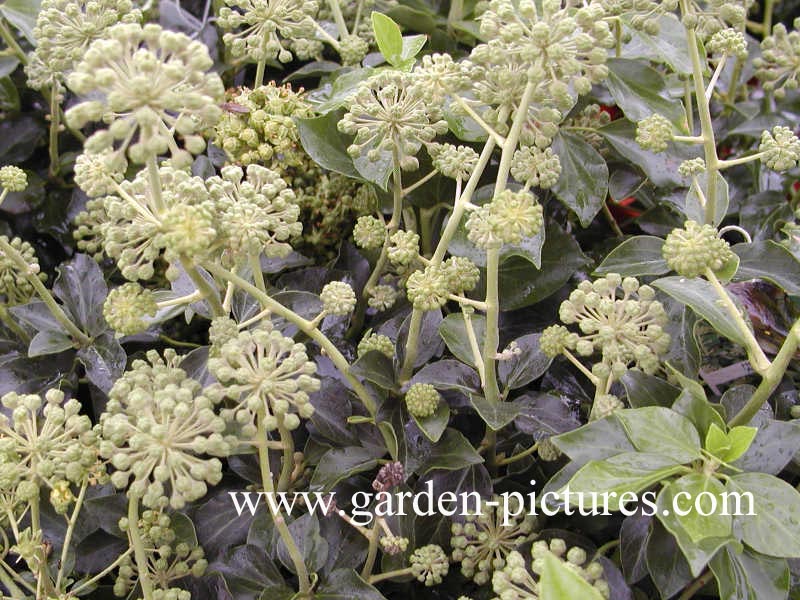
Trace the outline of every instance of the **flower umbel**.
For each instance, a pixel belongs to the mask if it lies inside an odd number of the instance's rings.
[[[698,277],[703,275],[707,269],[714,271],[721,269],[734,255],[727,241],[719,237],[716,228],[710,225],[701,225],[691,220],[686,222],[683,229],[674,229],[667,237],[662,250],[662,254],[670,269],[685,277]]]
[[[224,393],[236,403],[234,407],[222,409],[221,414],[226,421],[238,423],[242,428],[243,436],[252,437],[256,432],[255,417],[264,418],[267,430],[274,430],[281,424],[291,431],[300,425],[300,418],[310,418],[315,408],[309,403],[309,394],[319,390],[320,381],[313,376],[316,371],[316,364],[307,357],[305,344],[295,342],[274,329],[271,322],[265,321],[257,329],[240,332],[238,336],[224,343],[219,350],[218,356],[210,358],[208,365],[210,371],[224,387]]]
[[[180,33],[165,30],[156,25],[119,24],[109,29],[103,37],[93,42],[66,82],[76,94],[96,98],[78,104],[67,111],[66,118],[71,127],[81,128],[91,121],[103,121],[111,125],[95,133],[86,141],[86,150],[100,152],[119,144],[119,152],[127,151],[133,162],[144,163],[149,158],[169,151],[174,165],[185,166],[191,162],[191,155],[205,150],[205,142],[197,133],[215,123],[220,118],[224,87],[218,75],[209,71],[213,64],[205,45]],[[176,134],[183,137],[185,150],[179,149],[175,139]],[[131,142],[138,131],[138,142]]]
[[[222,435],[226,423],[212,410],[220,398],[211,391],[207,392],[180,367],[181,358],[172,350],[166,350],[162,359],[156,351],[148,351],[146,360],[135,360],[130,368],[114,385],[109,393],[109,401],[100,421],[102,436],[100,452],[117,470],[112,475],[112,483],[118,488],[125,488],[132,479],[127,495],[140,498],[145,506],[163,508],[168,504],[177,509],[205,495],[208,484],[215,485],[222,478],[222,463],[216,458],[208,458],[203,455],[226,456],[231,452],[231,443]]]

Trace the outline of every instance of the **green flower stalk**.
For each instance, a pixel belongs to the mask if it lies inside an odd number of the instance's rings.
[[[173,350],[166,350],[162,359],[156,351],[148,351],[146,360],[136,360],[111,389],[106,410],[100,417],[101,437],[100,452],[116,468],[110,479],[116,488],[126,488],[132,505],[141,500],[145,506],[152,508],[172,507],[178,509],[206,494],[208,484],[215,485],[222,478],[222,464],[218,458],[231,453],[231,441],[223,436],[225,421],[214,412],[214,407],[222,398],[212,390],[205,390],[180,367],[181,359]]]
[[[142,163],[155,160],[156,156],[169,152],[174,166],[186,166],[191,163],[192,156],[205,150],[205,141],[198,133],[215,124],[222,114],[221,104],[224,96],[224,87],[218,75],[207,71],[214,65],[205,45],[182,34],[165,30],[156,25],[119,24],[107,30],[103,37],[93,42],[68,78],[66,83],[79,96],[92,97],[70,108],[65,115],[70,126],[80,128],[92,121],[105,121],[109,126],[96,132],[86,141],[85,150],[96,153],[116,147],[119,153],[126,152],[133,162]],[[182,137],[184,149],[178,147],[176,136]]]
[[[464,523],[453,523],[451,527],[452,560],[461,563],[461,573],[479,585],[484,585],[491,581],[493,572],[505,568],[508,555],[531,538],[537,523],[536,517],[528,514],[520,515],[519,506],[510,506],[509,514],[504,514],[497,508],[503,504],[499,498],[494,498],[494,506],[484,502],[477,514],[468,514]],[[518,517],[510,516],[518,513]]]
[[[409,413],[414,417],[422,419],[432,416],[436,411],[442,399],[440,394],[433,385],[424,383],[414,383],[405,394],[405,402]]]
[[[309,395],[319,389],[321,383],[315,376],[316,364],[307,357],[305,344],[295,342],[274,329],[271,321],[265,321],[256,329],[242,332],[219,347],[217,356],[209,358],[209,370],[223,386],[225,395],[235,402],[235,406],[224,408],[220,414],[224,420],[241,426],[243,435],[251,438],[256,435],[256,416],[263,415],[265,430],[270,431],[282,427],[290,431],[299,427],[301,418],[307,419],[313,414],[314,408],[309,401]]]
[[[197,578],[202,577],[208,566],[203,549],[199,545],[192,546],[184,541],[178,541],[177,532],[168,513],[152,510],[144,510],[136,525],[146,549],[148,578],[156,585],[153,595],[154,600],[190,600],[191,596],[189,592],[170,585],[188,576]],[[114,594],[120,597],[126,596],[134,588],[139,577],[139,567],[128,553],[123,559],[119,566],[113,588]],[[121,518],[119,524],[122,531],[130,533],[131,524],[127,518]]]
[[[360,85],[350,104],[350,109],[338,124],[339,131],[355,136],[353,143],[347,150],[350,155],[358,158],[364,151],[370,160],[377,160],[382,152],[397,152],[399,165],[405,172],[418,169],[419,163],[415,156],[423,145],[432,142],[435,137],[448,131],[447,122],[443,120],[440,109],[435,105],[426,103],[424,97],[411,74],[386,70],[375,75]]]

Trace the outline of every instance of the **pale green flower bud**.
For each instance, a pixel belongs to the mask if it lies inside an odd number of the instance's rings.
[[[360,247],[369,250],[379,249],[383,246],[386,236],[386,227],[383,221],[372,216],[366,215],[358,218],[353,230],[353,235],[355,243]]]
[[[138,283],[130,282],[111,290],[103,305],[103,313],[104,317],[111,327],[121,335],[132,335],[144,331],[149,326],[143,317],[154,317],[158,309],[155,298],[151,291],[141,287]]]
[[[8,165],[0,168],[0,186],[10,192],[23,192],[27,187],[28,184],[26,172],[15,166]]]
[[[713,35],[707,46],[708,50],[714,54],[731,56],[737,58],[746,58],[748,54],[747,47],[747,42],[742,32],[728,28],[717,32]]]
[[[368,306],[380,312],[390,309],[395,303],[397,299],[398,293],[396,289],[389,285],[377,285],[369,290]]]
[[[612,394],[603,394],[598,396],[594,399],[594,403],[592,407],[591,416],[591,420],[600,420],[610,415],[615,411],[624,407],[622,401],[616,396]]]
[[[440,265],[429,265],[422,271],[417,271],[411,274],[406,283],[408,299],[416,308],[425,311],[435,310],[446,304],[450,291],[450,283],[448,275]]]
[[[380,352],[389,358],[393,358],[395,353],[394,344],[388,336],[372,333],[362,339],[359,343],[357,349],[357,354],[359,358],[363,356],[368,352],[372,351],[376,351]]]
[[[419,235],[411,231],[401,231],[394,232],[390,239],[391,244],[388,250],[388,257],[391,262],[396,265],[408,265],[418,258],[419,254]]]
[[[23,272],[17,262],[0,250],[0,295],[5,297],[6,304],[15,305],[27,303],[35,294],[35,289],[27,277],[32,275],[43,281],[46,279],[46,274],[40,272],[38,259],[32,246],[17,236],[9,240],[6,236],[0,236],[2,240],[10,245],[24,260],[27,268]]]
[[[344,282],[331,282],[325,285],[320,295],[320,299],[323,304],[323,309],[327,314],[334,315],[348,315],[353,311],[357,302],[355,293],[350,285]]]
[[[643,149],[658,153],[666,150],[669,142],[673,139],[673,127],[670,121],[665,117],[655,112],[654,114],[637,123],[636,141]]]
[[[551,187],[558,182],[561,172],[561,164],[559,158],[550,147],[543,150],[530,146],[522,146],[514,154],[511,165],[511,174],[518,181],[532,187],[537,186],[546,189]]]
[[[701,225],[691,220],[686,222],[683,229],[675,229],[667,236],[662,250],[662,254],[670,269],[685,277],[698,277],[703,275],[707,269],[714,271],[721,269],[733,256],[728,242],[718,236],[717,229],[710,225]]]
[[[433,162],[434,167],[444,176],[452,179],[465,180],[469,178],[478,161],[478,154],[471,148],[467,146],[456,146],[449,144],[442,144],[432,143],[427,148]]]
[[[369,51],[369,43],[357,35],[349,35],[339,40],[339,54],[342,60],[343,65],[359,65]]]
[[[785,171],[794,168],[800,160],[800,140],[791,129],[781,126],[775,126],[771,133],[765,130],[762,134],[759,152],[765,153],[761,160],[767,167],[776,171]]]
[[[425,418],[433,415],[436,411],[441,400],[441,396],[434,386],[430,384],[420,383],[414,383],[405,394],[405,400],[406,406],[410,414],[417,418]]]
[[[545,329],[540,336],[539,342],[540,348],[545,355],[552,358],[561,354],[565,350],[574,350],[578,340],[577,334],[569,332],[567,328],[561,325],[552,325]]]
[[[410,559],[412,573],[418,580],[428,586],[436,585],[442,582],[443,577],[447,575],[449,568],[449,562],[447,556],[440,546],[431,544],[415,550]]]
[[[467,221],[468,239],[481,248],[497,247],[506,243],[517,244],[521,242],[523,238],[535,236],[540,230],[543,224],[543,210],[536,196],[529,192],[521,191],[517,192],[507,189],[499,194],[490,202],[473,210]]]
[[[700,158],[696,158],[683,161],[679,166],[678,169],[679,174],[687,178],[699,175],[705,171],[706,167],[704,159]]]

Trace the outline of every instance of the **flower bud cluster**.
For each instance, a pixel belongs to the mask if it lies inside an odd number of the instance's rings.
[[[592,371],[596,377],[617,379],[623,375],[631,365],[647,373],[654,373],[660,367],[660,357],[669,349],[670,337],[664,330],[667,323],[667,317],[662,304],[655,299],[655,292],[650,286],[642,285],[633,277],[624,278],[613,273],[592,282],[584,280],[559,307],[559,318],[565,325],[576,324],[581,334],[572,333],[563,326],[555,325],[545,329],[540,339],[540,348],[549,356],[573,350],[580,356],[588,357],[600,351],[602,359],[593,366]]]
[[[444,176],[449,178],[463,181],[469,178],[478,161],[478,155],[471,147],[465,146],[455,146],[451,144],[444,144],[432,143],[427,146],[428,152],[432,159],[434,167]]]
[[[121,335],[133,335],[147,329],[148,325],[144,317],[154,317],[158,309],[154,294],[149,290],[134,282],[130,282],[111,290],[103,305],[103,316],[111,327]]]
[[[513,155],[510,172],[515,179],[529,187],[539,187],[545,189],[550,188],[558,182],[561,172],[561,164],[559,158],[550,147],[542,150],[534,146],[522,146]]]
[[[342,316],[349,315],[355,308],[357,301],[354,290],[348,283],[340,281],[336,281],[328,283],[324,286],[320,294],[320,299],[323,305],[323,310],[326,314]]]
[[[17,236],[9,240],[6,236],[0,236],[3,241],[7,243],[22,256],[26,264],[26,272],[22,271],[17,263],[0,250],[0,295],[4,297],[6,305],[15,305],[27,303],[35,293],[35,289],[28,279],[29,276],[35,276],[44,282],[46,275],[40,272],[38,259],[32,246]]]
[[[122,181],[117,194],[102,198],[102,211],[94,204],[86,206],[91,210],[77,230],[76,236],[89,237],[89,243],[101,243],[106,254],[115,260],[123,276],[132,281],[151,278],[155,274],[154,261],[162,257],[171,264],[177,263],[181,255],[200,256],[207,252],[217,236],[214,226],[215,207],[210,201],[208,191],[203,180],[184,171],[164,166],[159,171],[161,191],[154,191],[146,169],[139,172],[132,181]]]
[[[424,383],[414,383],[405,394],[405,402],[409,413],[414,417],[422,419],[432,416],[436,411],[442,398],[440,394],[433,385]]]
[[[730,57],[743,59],[747,57],[748,53],[747,48],[747,42],[743,33],[734,29],[728,28],[718,31],[713,35],[708,43],[707,48],[710,52],[716,55],[725,55]]]
[[[538,199],[533,193],[524,190],[516,191],[506,189],[494,197],[490,202],[475,209],[471,212],[466,224],[469,240],[479,247],[485,249],[502,246],[504,244],[519,244],[524,237],[534,237],[540,230],[543,224],[543,207],[538,203]]]
[[[537,525],[537,520],[534,515],[522,514],[515,498],[509,498],[509,510],[506,514],[500,508],[505,504],[495,496],[492,503],[484,502],[477,513],[467,515],[464,523],[452,523],[451,531],[452,560],[461,563],[461,573],[479,585],[484,585],[491,581],[493,572],[503,569],[506,565],[506,560],[511,552],[530,539]]]
[[[190,600],[189,592],[170,587],[170,584],[188,576],[197,578],[202,577],[208,566],[203,549],[199,546],[179,539],[177,526],[166,512],[151,510],[144,510],[137,524],[139,532],[146,550],[147,566],[152,581],[160,588],[154,591],[154,598],[165,600]],[[129,555],[120,563],[113,589],[116,596],[121,597],[125,596],[135,587],[138,577],[138,567],[133,557]],[[131,525],[126,517],[120,520],[120,528],[124,531],[128,531]]]
[[[419,258],[419,235],[412,231],[399,230],[392,235],[390,239],[390,245],[387,252],[388,259],[393,265],[406,266],[411,264]]]
[[[765,130],[762,134],[761,141],[759,147],[759,152],[763,153],[762,162],[769,168],[776,171],[786,171],[794,168],[800,160],[800,141],[793,131],[787,127],[781,126],[775,126],[771,132]]]
[[[407,297],[414,307],[425,311],[434,310],[444,305],[447,301],[450,294],[458,294],[474,289],[480,277],[479,269],[468,259],[463,257],[452,257],[439,264],[430,264],[421,271],[416,271],[409,276],[406,282],[407,292]]]
[[[457,62],[448,54],[433,53],[422,56],[420,62],[414,67],[413,74],[416,88],[422,95],[425,101],[430,104],[441,104],[446,97],[468,89],[471,82],[468,62]]]
[[[574,132],[579,135],[588,143],[602,154],[606,146],[604,139],[599,133],[595,133],[593,130],[599,129],[607,125],[611,122],[611,115],[597,104],[589,104],[581,111],[565,121],[565,125],[577,128]]]
[[[417,580],[428,586],[440,584],[449,571],[449,564],[448,557],[439,545],[429,544],[415,550],[410,558],[410,561],[412,573]]]
[[[239,424],[245,437],[254,437],[256,433],[256,419],[262,419],[268,431],[281,426],[293,431],[299,426],[301,418],[309,419],[315,409],[310,403],[308,395],[320,389],[320,381],[315,376],[316,364],[307,357],[305,345],[285,336],[273,327],[271,321],[263,321],[257,329],[243,331],[219,347],[218,355],[210,358],[208,364],[209,370],[223,386],[225,395],[234,401],[234,406],[221,410],[221,416],[226,422]]]
[[[530,570],[527,568],[525,558],[517,551],[510,552],[504,567],[495,571],[492,580],[493,591],[504,600],[537,600],[540,594],[539,579],[543,571],[545,558],[548,554],[562,562],[566,568],[577,574],[593,587],[603,598],[610,599],[610,588],[607,581],[603,578],[603,568],[599,562],[588,562],[587,552],[578,546],[568,547],[565,541],[559,538],[552,538],[549,542],[542,540],[534,542],[531,549],[531,557]]]
[[[127,167],[127,162],[122,155],[109,150],[98,153],[84,152],[77,157],[74,168],[74,179],[76,184],[91,198],[115,194],[118,188],[118,184],[123,180],[125,171]]]
[[[23,170],[18,167],[11,165],[0,168],[0,186],[9,192],[23,192],[28,186],[27,175]]]
[[[313,38],[315,33],[314,21],[320,4],[315,0],[282,0],[278,3],[274,0],[225,0],[226,6],[220,9],[217,22],[221,29],[228,31],[223,35],[223,41],[229,48],[234,58],[246,57],[254,61],[265,61],[278,59],[281,63],[288,63],[293,59],[292,52],[281,43],[282,39],[303,38]],[[240,29],[240,33],[235,33],[231,30]]]
[[[385,311],[391,308],[397,300],[398,294],[397,290],[391,285],[380,284],[372,287],[368,292],[368,306],[379,312]]]
[[[800,16],[794,20],[794,29],[789,33],[783,23],[776,24],[771,35],[766,37],[761,44],[761,56],[754,59],[753,64],[756,69],[756,75],[761,82],[764,89],[773,92],[778,99],[785,97],[787,91],[791,91],[797,89],[800,82]]]
[[[215,144],[225,150],[232,161],[245,166],[255,162],[264,164],[283,175],[289,167],[303,167],[309,163],[309,158],[300,145],[299,134],[294,118],[309,118],[314,114],[310,104],[306,100],[301,90],[297,92],[289,85],[277,86],[274,81],[253,90],[245,87],[230,89],[226,94],[225,110],[215,127]]]
[[[300,213],[294,193],[277,173],[260,165],[249,164],[245,171],[239,166],[226,166],[221,171],[221,175],[209,178],[206,183],[211,200],[215,205],[218,232],[231,262],[239,263],[252,256],[259,256],[262,252],[268,257],[286,257],[292,248],[288,241],[302,232],[302,223],[298,221]]]
[[[23,395],[11,392],[3,396],[0,402],[10,416],[0,413],[0,493],[14,493],[20,502],[24,502],[39,494],[39,487],[45,486],[62,491],[62,499],[66,498],[70,483],[81,483],[92,474],[97,472],[98,457],[97,442],[97,431],[93,428],[89,417],[80,414],[81,403],[73,398],[65,402],[63,392],[52,389],[46,392],[44,398],[37,395]]]
[[[678,0],[657,1],[651,0],[595,0],[604,10],[606,17],[623,17],[634,29],[642,31],[650,35],[657,35],[660,29],[659,18],[665,14],[674,12],[678,7]]]
[[[636,141],[643,149],[658,153],[665,151],[667,149],[668,143],[672,141],[674,135],[673,130],[673,125],[667,118],[660,114],[655,113],[650,116],[637,123],[636,136]]]
[[[225,421],[214,412],[214,407],[222,398],[211,390],[205,390],[180,367],[181,358],[173,350],[166,350],[162,359],[156,351],[148,351],[146,360],[135,360],[129,369],[112,387],[105,413],[100,418],[102,437],[100,452],[115,468],[110,481],[118,488],[128,487],[128,496],[142,499],[144,505],[151,508],[162,508],[169,505],[177,509],[207,494],[207,484],[216,485],[222,477],[222,464],[217,457],[227,456],[232,450],[231,440],[224,436]]]
[[[681,276],[693,278],[703,276],[707,270],[716,271],[722,268],[734,255],[727,241],[719,237],[716,228],[710,225],[702,225],[689,219],[685,224],[683,229],[675,229],[667,236],[662,250],[662,254],[669,267]]]
[[[359,358],[371,351],[377,351],[392,359],[395,353],[394,342],[387,336],[380,334],[372,333],[362,338],[357,347],[357,354]]]
[[[392,151],[397,155],[400,167],[406,171],[417,170],[419,163],[415,156],[423,145],[432,142],[435,137],[448,131],[447,122],[443,120],[441,111],[437,105],[426,103],[423,95],[412,74],[387,70],[377,73],[361,84],[350,102],[350,109],[338,123],[339,131],[355,136],[353,143],[348,149],[350,156],[357,157],[365,152],[369,160],[377,160],[383,151]]]
[[[37,18],[33,33],[37,43],[31,58],[32,62],[42,67],[42,70],[35,69],[27,71],[29,85],[35,89],[40,89],[54,79],[62,81],[83,57],[92,42],[102,37],[108,28],[119,23],[139,23],[142,18],[141,11],[134,7],[132,0],[43,0]]]
[[[169,152],[175,166],[189,166],[192,156],[205,150],[205,140],[197,133],[211,126],[220,118],[224,89],[221,78],[208,70],[214,65],[205,45],[183,34],[163,29],[158,25],[119,24],[112,27],[91,44],[67,80],[68,86],[78,95],[90,98],[70,108],[65,115],[69,126],[80,128],[93,121],[105,121],[109,128],[96,131],[84,144],[87,151],[97,153],[119,146],[118,152],[126,151],[135,163],[145,163],[149,158]],[[178,149],[173,132],[181,136],[185,150]],[[138,132],[138,141],[130,143]]]
[[[365,215],[358,218],[353,230],[353,237],[356,245],[367,250],[373,250],[381,248],[385,242],[386,234],[386,226],[383,221],[373,216]]]

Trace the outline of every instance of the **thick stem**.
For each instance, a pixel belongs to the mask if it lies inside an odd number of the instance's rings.
[[[256,72],[253,89],[257,89],[263,85],[264,77],[266,66],[266,51],[270,36],[269,32],[265,31],[260,46],[260,58],[257,64]]]
[[[693,597],[712,580],[714,576],[712,571],[706,570],[689,585],[680,596],[679,600],[688,600]]]
[[[153,586],[150,576],[147,556],[145,546],[139,530],[139,497],[130,495],[128,503],[128,531],[130,540],[133,547],[134,557],[137,567],[138,572],[139,584],[142,590],[143,600],[153,600]]]
[[[300,592],[306,595],[310,593],[311,587],[308,571],[300,551],[282,515],[274,511],[272,514],[274,525],[286,547],[298,577]],[[266,493],[274,493],[275,490],[270,470],[267,443],[267,433],[264,421],[265,417],[263,408],[257,416],[257,444],[262,484]]]
[[[487,400],[490,404],[495,404],[501,401],[495,365],[497,351],[499,344],[499,267],[500,247],[492,247],[487,250],[486,285],[486,321],[483,354],[484,393]]]
[[[146,165],[148,173],[149,183],[156,211],[159,216],[163,214],[166,209],[165,204],[163,200],[161,180],[156,155],[151,155],[147,158]]]
[[[774,360],[764,374],[762,380],[753,395],[742,408],[728,423],[729,427],[748,424],[768,399],[780,382],[796,352],[800,341],[800,319],[792,327]]]
[[[772,28],[773,14],[774,4],[775,0],[765,0],[764,5],[764,14],[762,22],[762,28],[763,36],[765,37],[769,36],[772,32]]]
[[[386,580],[397,577],[405,576],[413,574],[412,567],[407,567],[405,568],[399,569],[378,574],[370,577],[368,581],[371,585]]]
[[[281,471],[277,486],[277,492],[284,492],[289,489],[294,463],[293,459],[295,446],[292,434],[285,426],[281,417],[278,427],[283,453]]]
[[[523,451],[515,455],[498,460],[498,466],[504,466],[516,462],[524,458],[533,454],[538,450],[539,442],[536,442],[531,446]]]
[[[92,339],[79,329],[66,314],[49,291],[40,280],[36,273],[32,273],[24,257],[4,239],[0,238],[0,251],[13,262],[15,266],[31,285],[48,308],[52,315],[65,329],[80,346],[87,346],[92,343]]]
[[[421,328],[424,315],[424,311],[414,308],[411,315],[405,350],[405,358],[399,376],[400,385],[402,385],[411,378],[418,351],[418,345]]]
[[[185,256],[181,256],[181,262],[187,274],[197,289],[205,299],[209,301],[214,316],[224,316],[226,312],[223,307],[219,295],[218,290],[214,289],[204,277],[200,273],[197,268],[189,258]]]
[[[251,255],[249,258],[250,265],[255,283],[259,290],[266,293],[266,286],[265,282],[261,268],[260,257],[257,255]]]
[[[707,174],[705,218],[705,223],[713,224],[716,216],[717,196],[717,185],[718,157],[715,138],[708,99],[706,97],[706,88],[703,74],[705,69],[701,59],[698,47],[698,41],[695,28],[687,28],[687,37],[688,49],[692,64],[692,74],[695,98],[697,105],[701,128],[701,132],[704,139],[704,151]],[[688,0],[680,0],[681,13],[685,16],[693,14],[689,4]]]
[[[727,312],[744,339],[746,349],[750,361],[755,371],[763,376],[770,366],[770,362],[763,351],[753,333],[745,322],[739,309],[711,269],[706,269],[705,276],[712,285],[723,306]]]
[[[51,176],[57,175],[60,168],[60,163],[58,143],[58,139],[60,127],[60,112],[59,108],[57,84],[53,83],[50,100],[50,116],[49,139],[49,156],[50,164],[49,171]]]
[[[370,529],[368,552],[361,574],[361,578],[369,580],[370,578],[376,561],[380,536],[380,529],[376,520],[371,530]]]
[[[22,65],[28,65],[28,59],[27,55],[18,44],[14,36],[5,19],[0,18],[0,37],[13,52]]]
[[[338,31],[340,40],[345,38],[349,34],[345,20],[341,10],[341,7],[338,0],[329,0],[328,3]]]

